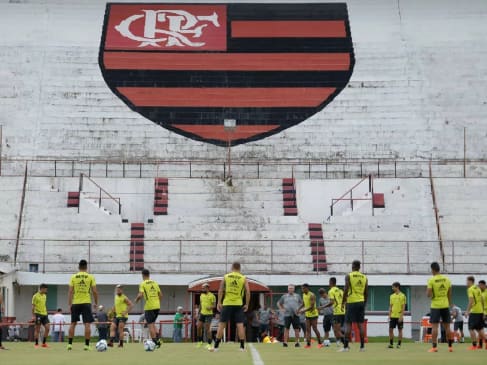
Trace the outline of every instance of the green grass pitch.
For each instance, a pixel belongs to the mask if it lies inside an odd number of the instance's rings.
[[[123,349],[116,348],[109,348],[107,352],[99,353],[94,348],[89,352],[83,351],[83,343],[74,343],[73,351],[67,352],[66,344],[50,343],[50,349],[40,348],[35,350],[32,343],[8,343],[3,344],[10,350],[0,351],[0,360],[2,364],[41,365],[103,365],[110,364],[123,365],[150,364],[199,365],[253,365],[251,351],[239,352],[237,344],[232,343],[222,344],[220,351],[212,354],[203,348],[196,349],[194,344],[187,343],[179,344],[165,344],[159,349],[153,352],[145,352],[142,344],[126,344]],[[448,353],[446,345],[440,344],[438,353],[426,353],[430,346],[426,344],[407,343],[400,349],[387,349],[387,343],[371,343],[366,346],[366,352],[359,353],[357,344],[351,344],[351,353],[337,353],[337,348],[333,343],[331,347],[319,349],[315,347],[309,349],[289,347],[284,349],[281,344],[253,344],[254,348],[258,351],[262,360],[265,365],[283,365],[333,363],[344,365],[351,364],[369,365],[382,364],[399,365],[403,364],[411,365],[432,364],[445,365],[475,365],[486,364],[487,350],[467,351],[468,344],[462,344],[454,345],[454,353]]]

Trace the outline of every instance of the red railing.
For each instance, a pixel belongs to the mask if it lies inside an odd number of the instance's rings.
[[[342,201],[350,201],[351,207],[352,212],[354,208],[353,202],[355,201],[366,200],[371,200],[372,202],[372,194],[370,198],[354,198],[353,195],[353,190],[360,186],[364,181],[368,180],[369,184],[369,188],[368,189],[369,193],[373,194],[373,179],[372,175],[367,175],[369,176],[364,177],[357,183],[348,190],[341,196],[338,198],[334,198],[331,200],[330,211],[330,216],[333,216],[334,210],[334,206],[338,203]],[[347,195],[351,196],[347,199],[346,197]]]

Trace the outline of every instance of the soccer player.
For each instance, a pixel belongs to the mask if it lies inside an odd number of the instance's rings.
[[[352,262],[352,271],[345,278],[345,286],[342,307],[346,304],[346,311],[345,318],[346,326],[344,344],[344,348],[339,351],[344,352],[349,352],[349,343],[352,327],[352,323],[357,323],[360,335],[360,352],[365,351],[364,344],[364,331],[365,309],[365,303],[367,302],[368,292],[368,281],[366,276],[360,272],[361,263],[357,260]]]
[[[329,288],[328,294],[329,298],[332,303],[333,307],[333,330],[335,335],[337,347],[340,343],[344,343],[344,337],[342,329],[343,329],[345,321],[345,312],[343,304],[343,290],[336,286],[336,277],[331,277],[329,280]]]
[[[485,328],[487,328],[487,289],[485,280],[479,280],[478,285],[481,290],[483,300],[484,310],[484,328]],[[487,331],[484,329],[484,336],[485,348],[487,351]]]
[[[394,336],[394,330],[397,326],[398,330],[398,342],[396,347],[400,349],[403,336],[403,325],[405,309],[407,301],[405,294],[400,290],[400,283],[395,281],[392,285],[393,294],[390,295],[389,320],[389,344],[388,348],[393,348]]]
[[[1,293],[0,294],[0,350],[6,350],[6,349],[2,344],[3,330],[3,326],[1,325],[2,321],[2,315],[4,314],[4,310],[3,297]]]
[[[481,289],[475,285],[475,278],[472,276],[468,276],[466,284],[467,284],[468,306],[465,315],[468,319],[468,327],[472,343],[468,350],[473,350],[482,349],[483,345],[484,331],[483,329],[484,325],[483,317],[484,311],[484,306]]]
[[[245,351],[245,329],[243,324],[245,317],[245,313],[248,309],[250,301],[250,290],[248,282],[245,276],[240,272],[241,266],[239,262],[233,262],[231,272],[226,274],[221,282],[218,293],[217,309],[221,312],[221,316],[214,347],[209,348],[210,351],[217,351],[220,343],[223,336],[223,332],[229,320],[233,321],[236,325],[241,351]],[[243,306],[243,298],[245,296],[245,303]]]
[[[281,297],[277,303],[277,305],[280,311],[279,314],[283,314],[284,320],[284,324],[283,347],[288,347],[289,333],[290,328],[292,324],[294,330],[296,342],[294,347],[299,347],[300,323],[300,319],[298,315],[298,310],[302,304],[302,300],[300,296],[295,292],[295,286],[292,284],[288,284],[288,292]]]
[[[303,303],[298,311],[305,314],[306,320],[306,339],[307,343],[304,348],[311,348],[311,329],[313,329],[318,341],[318,348],[322,348],[323,346],[321,339],[320,333],[317,327],[318,318],[319,314],[318,309],[316,305],[316,298],[315,294],[309,291],[309,284],[302,284],[303,299]]]
[[[320,288],[319,291],[320,296],[319,301],[319,306],[318,308],[323,316],[323,320],[324,338],[323,344],[327,347],[330,345],[329,336],[330,331],[332,326],[333,318],[333,303],[328,296],[328,294],[324,288]]]
[[[35,329],[34,333],[35,343],[34,347],[39,349],[39,339],[40,329],[41,325],[44,326],[44,334],[42,343],[42,347],[47,348],[48,346],[46,342],[49,334],[49,328],[50,328],[47,310],[46,303],[48,286],[45,284],[41,284],[38,291],[33,295],[32,300],[32,318],[35,324]]]
[[[207,348],[211,348],[212,339],[211,332],[211,322],[213,318],[213,311],[216,306],[216,298],[214,294],[210,292],[208,283],[203,283],[202,287],[203,291],[200,295],[200,300],[199,315],[197,325],[197,342],[198,340],[197,348],[201,347],[203,344],[203,329],[206,334],[208,343]]]
[[[438,352],[437,344],[439,324],[441,319],[448,341],[448,348],[449,352],[453,351],[451,334],[450,333],[450,324],[451,320],[449,308],[451,301],[451,282],[447,276],[440,274],[440,266],[436,261],[430,264],[431,270],[433,276],[428,280],[427,287],[427,296],[431,298],[430,315],[430,322],[432,326],[432,348],[427,352]]]
[[[160,348],[161,343],[156,330],[155,323],[160,311],[160,305],[163,295],[158,284],[154,281],[150,279],[150,271],[147,269],[142,269],[142,276],[143,280],[139,287],[139,291],[137,296],[134,301],[134,303],[138,303],[143,297],[145,301],[144,308],[145,319],[148,325],[149,333],[157,348]]]
[[[128,319],[128,314],[132,308],[132,303],[129,299],[123,292],[123,287],[120,283],[119,285],[117,285],[115,290],[114,305],[112,312],[114,313],[114,317],[110,327],[110,340],[107,346],[113,347],[113,343],[115,338],[116,331],[118,330],[119,343],[118,347],[123,347],[124,332],[125,324]]]
[[[95,309],[98,305],[98,294],[96,286],[95,277],[87,272],[88,265],[86,260],[80,260],[78,267],[80,271],[72,276],[69,284],[68,295],[68,306],[71,312],[71,321],[69,330],[67,350],[72,350],[72,345],[76,324],[80,319],[80,315],[82,316],[85,329],[84,330],[85,340],[84,351],[90,351],[91,324],[94,320],[91,305],[92,300],[91,296],[93,293],[94,305]]]

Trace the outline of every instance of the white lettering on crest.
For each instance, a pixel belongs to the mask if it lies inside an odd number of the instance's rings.
[[[216,27],[220,27],[218,20],[218,16],[215,11],[212,15],[204,16],[196,16],[184,10],[142,10],[145,14],[138,14],[130,16],[118,24],[115,28],[122,36],[140,42],[139,47],[145,47],[149,46],[156,47],[161,47],[160,43],[165,43],[165,47],[182,47],[186,46],[191,47],[201,47],[206,44],[201,41],[194,41],[202,36],[204,28],[211,24]],[[134,35],[130,29],[132,23],[145,17],[143,35]],[[159,23],[165,23],[165,29],[161,29],[157,28]]]

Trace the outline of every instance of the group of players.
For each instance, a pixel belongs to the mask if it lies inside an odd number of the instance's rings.
[[[289,285],[287,293],[282,296],[277,305],[284,315],[284,329],[283,346],[288,348],[289,332],[291,325],[298,339],[300,328],[300,314],[304,314],[306,319],[305,348],[311,348],[311,331],[316,334],[319,349],[324,346],[317,328],[319,311],[329,307],[333,308],[333,328],[337,343],[344,346],[338,351],[345,352],[350,351],[349,342],[353,323],[357,324],[360,336],[360,351],[365,351],[364,342],[364,332],[365,310],[368,294],[368,280],[366,275],[360,272],[360,261],[353,261],[352,270],[345,278],[345,285],[343,290],[337,287],[335,277],[329,279],[328,303],[320,306],[307,284],[302,284],[302,297],[295,293],[295,285]],[[210,292],[208,283],[203,284],[203,292],[200,297],[200,309],[197,327],[197,336],[198,348],[203,344],[203,330],[210,334],[210,324],[215,308],[220,312],[220,320],[215,340],[208,336],[208,350],[214,352],[218,351],[228,321],[235,322],[241,351],[245,350],[245,313],[249,309],[250,291],[246,277],[241,272],[240,263],[235,262],[220,284],[217,297]],[[110,341],[108,345],[112,346],[117,333],[122,333],[130,311],[134,304],[144,299],[144,314],[150,336],[158,349],[162,345],[155,324],[160,311],[162,293],[157,282],[150,279],[150,272],[144,268],[138,293],[133,302],[124,294],[122,285],[116,285],[113,311],[115,315],[110,328]],[[85,350],[90,350],[91,324],[94,320],[91,306],[98,307],[98,294],[94,276],[87,272],[88,265],[85,259],[79,263],[79,272],[72,276],[69,285],[68,300],[71,316],[71,322],[69,328],[67,350],[72,350],[75,327],[81,316],[84,324]],[[450,313],[452,286],[448,277],[440,273],[440,265],[434,261],[431,265],[432,276],[427,282],[427,296],[431,299],[430,314],[430,322],[432,326],[432,346],[429,352],[438,352],[438,333],[439,323],[443,325],[448,343],[448,351],[452,352],[453,337],[450,331],[451,318]],[[474,277],[468,276],[467,281],[468,306],[465,313],[472,342],[469,350],[481,349],[485,340],[484,328],[487,320],[487,291],[485,281],[481,280],[477,287]],[[399,332],[397,348],[401,347],[403,323],[407,297],[400,291],[400,283],[396,282],[392,284],[393,292],[390,297],[389,320],[389,349],[394,347],[393,330],[397,327]],[[46,342],[49,332],[49,322],[46,304],[48,286],[42,283],[32,299],[32,313],[35,324],[35,348],[39,347],[40,326],[44,326],[44,335],[41,347],[48,347]],[[117,346],[123,347],[123,338]],[[4,348],[0,341],[0,350]],[[299,341],[294,345],[299,348]]]

